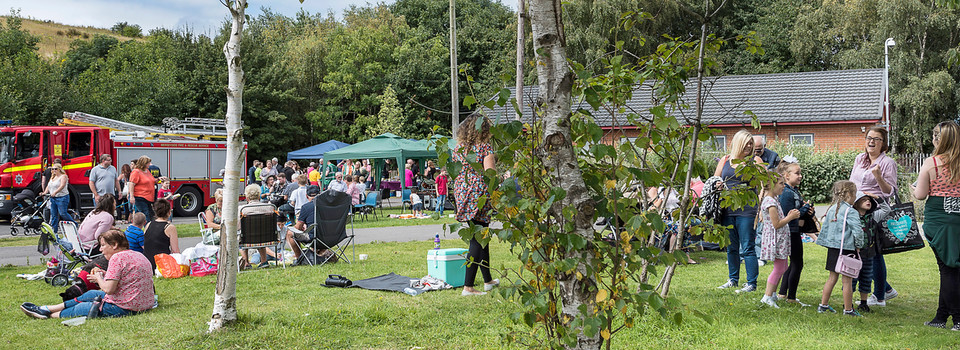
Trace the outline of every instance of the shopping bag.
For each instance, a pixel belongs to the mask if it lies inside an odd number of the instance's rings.
[[[919,230],[914,206],[912,202],[898,203],[892,206],[892,211],[880,223],[879,241],[881,249],[881,253],[885,255],[919,249],[924,247],[924,242]]]
[[[190,275],[195,277],[199,277],[214,274],[216,274],[218,269],[218,260],[216,256],[209,257],[203,257],[190,260]]]
[[[156,254],[155,257],[155,261],[158,269],[163,278],[178,278],[182,277],[186,275],[186,273],[177,262],[175,258],[167,254]]]

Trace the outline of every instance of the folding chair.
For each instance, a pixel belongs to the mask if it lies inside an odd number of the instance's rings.
[[[94,254],[97,245],[96,243],[90,246],[90,248],[84,248],[79,237],[79,229],[76,223],[71,221],[59,221],[60,230],[59,228],[60,233],[73,247],[73,251],[76,252],[78,257],[83,260],[88,261],[103,254],[101,253]]]
[[[323,192],[314,199],[316,204],[315,223],[309,226],[306,230],[315,229],[315,239],[309,243],[311,247],[316,253],[319,246],[329,250],[336,256],[348,263],[353,263],[345,254],[346,249],[352,246],[354,259],[356,255],[354,240],[355,236],[352,221],[350,225],[350,231],[348,235],[346,224],[352,208],[352,200],[350,196],[343,192],[327,190]],[[330,255],[317,263],[321,266],[327,262],[334,256]]]
[[[356,205],[354,205],[354,212],[362,214],[364,219],[366,218],[368,214],[373,213],[376,218],[376,209],[378,200],[379,192],[371,192],[366,195],[364,202]]]
[[[411,194],[411,190],[407,189],[402,190],[402,194],[401,201],[402,199],[401,208],[401,214],[403,213],[407,205],[409,204],[412,211],[412,203],[410,199]]]
[[[240,216],[239,249],[246,249],[279,247],[283,241],[280,236],[280,230],[278,230],[277,221],[279,213],[274,205],[269,203],[255,203],[245,205],[240,208]],[[282,247],[276,250],[277,254],[282,254]],[[262,261],[266,261],[267,257],[261,257]],[[284,267],[285,269],[285,261],[281,260]]]

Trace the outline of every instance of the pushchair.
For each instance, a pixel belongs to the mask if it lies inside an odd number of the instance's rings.
[[[15,207],[11,210],[11,235],[16,236],[22,233],[25,235],[38,235],[41,233],[40,228],[40,223],[43,222],[43,211],[47,204],[47,202],[44,197],[38,197],[32,190],[26,189],[17,194],[14,198]]]
[[[72,234],[63,229],[58,233],[54,233],[53,228],[39,216],[34,216],[28,220],[27,226],[37,226],[40,233],[40,238],[38,244],[38,252],[44,255],[49,255],[51,243],[56,247],[58,254],[49,261],[56,263],[49,264],[45,277],[45,281],[54,286],[62,287],[73,283],[77,278],[79,267],[89,263],[103,254],[98,252],[94,254],[84,251],[74,230]]]

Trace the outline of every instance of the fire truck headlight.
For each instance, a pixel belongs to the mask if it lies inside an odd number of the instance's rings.
[[[3,204],[2,202],[4,202],[12,200],[12,195],[10,194],[2,194],[0,197],[0,206],[4,205]]]

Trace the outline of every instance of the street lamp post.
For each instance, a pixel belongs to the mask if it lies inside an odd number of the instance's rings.
[[[884,45],[884,60],[885,60],[883,84],[884,92],[884,115],[883,117],[888,133],[891,131],[891,126],[892,122],[890,117],[889,88],[889,62],[888,58],[889,52],[889,48],[895,46],[895,42],[893,38],[886,38]]]

